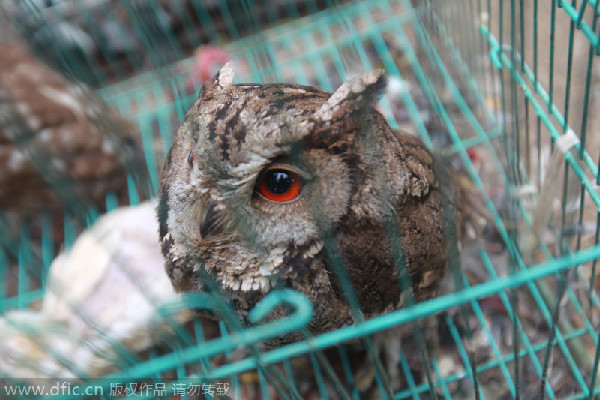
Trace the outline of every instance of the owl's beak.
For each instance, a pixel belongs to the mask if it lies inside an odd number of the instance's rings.
[[[209,234],[218,224],[219,218],[215,203],[210,200],[206,205],[202,213],[200,220],[199,227],[202,238],[206,238]]]

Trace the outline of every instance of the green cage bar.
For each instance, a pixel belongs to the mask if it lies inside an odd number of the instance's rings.
[[[163,399],[176,394],[181,385],[228,383],[230,399],[242,399],[250,375],[261,398],[303,398],[301,362],[311,365],[313,391],[318,398],[362,399],[359,387],[364,377],[353,366],[351,347],[360,342],[371,365],[374,398],[414,399],[431,398],[515,398],[592,399],[599,395],[600,278],[596,268],[600,253],[600,133],[599,103],[600,2],[596,0],[520,0],[214,1],[111,0],[38,2],[37,0],[0,2],[0,17],[6,17],[40,59],[69,76],[93,87],[106,102],[139,128],[149,175],[149,190],[154,196],[159,185],[160,170],[173,139],[173,133],[197,95],[199,84],[189,85],[198,46],[219,46],[237,65],[236,82],[287,82],[316,86],[332,91],[351,75],[375,68],[384,68],[397,85],[395,94],[386,93],[378,107],[392,127],[407,130],[423,139],[427,147],[458,164],[479,196],[497,239],[497,248],[479,242],[455,261],[454,288],[433,299],[315,337],[305,329],[313,309],[308,299],[294,291],[275,291],[253,310],[255,319],[285,302],[293,310],[285,319],[247,328],[221,325],[221,337],[209,338],[198,320],[191,329],[180,327],[170,315],[181,308],[202,305],[225,309],[226,299],[201,294],[159,311],[178,335],[166,350],[143,358],[124,349],[119,371],[100,377],[81,376],[83,384],[102,387],[107,399],[113,382],[167,382]],[[53,217],[43,216],[41,239],[36,239],[25,224],[17,233],[0,212],[0,296],[0,313],[33,306],[45,295],[47,270],[57,250]],[[401,388],[394,388],[376,350],[374,335],[405,326],[416,339],[423,370],[418,372],[401,349],[397,355]],[[66,211],[60,227],[66,249],[96,216],[89,209],[83,224],[73,209]],[[305,340],[267,351],[260,350],[260,343],[289,331],[302,332]],[[434,320],[443,344],[433,350],[421,339]],[[65,27],[71,29],[72,45],[47,45],[63,36]],[[246,358],[223,361],[243,345],[251,350]],[[128,200],[133,205],[141,201],[132,175]],[[106,209],[117,207],[115,194],[107,194]],[[155,393],[137,393],[129,397],[155,399]],[[110,36],[111,30],[121,36],[120,42]],[[357,299],[347,290],[348,302]],[[340,364],[331,363],[331,351]]]

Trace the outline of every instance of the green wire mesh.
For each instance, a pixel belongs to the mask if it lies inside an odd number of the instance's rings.
[[[220,45],[237,65],[237,82],[293,82],[332,90],[353,74],[381,66],[406,85],[381,100],[380,109],[392,125],[418,134],[428,147],[459,163],[480,194],[502,249],[479,246],[465,248],[453,275],[455,288],[440,297],[315,337],[264,353],[254,351],[250,357],[214,366],[215,358],[291,330],[302,330],[313,311],[306,298],[294,292],[274,292],[255,310],[257,317],[284,301],[295,310],[284,322],[235,329],[205,343],[202,325],[196,322],[193,336],[183,331],[168,352],[141,359],[135,355],[118,373],[84,382],[103,386],[105,398],[121,397],[118,392],[108,395],[112,382],[151,382],[150,390],[120,393],[142,398],[157,398],[155,390],[168,375],[167,394],[194,398],[182,389],[192,384],[228,384],[230,398],[240,399],[248,371],[257,371],[260,398],[301,398],[297,359],[307,358],[314,376],[315,398],[360,398],[359,381],[349,356],[348,343],[360,338],[372,360],[377,392],[383,398],[548,398],[591,399],[600,394],[598,379],[600,312],[598,275],[600,208],[598,163],[600,151],[598,108],[599,86],[594,60],[600,52],[598,1],[526,0],[377,0],[358,2],[280,0],[275,2],[115,1],[71,2],[64,0],[48,6],[35,1],[3,2],[1,8],[40,58],[67,75],[96,87],[101,96],[140,128],[152,194],[158,189],[160,167],[172,142],[172,134],[197,95],[184,89],[193,63],[192,51],[201,44]],[[50,218],[43,221],[40,248],[35,246],[25,225],[17,238],[3,235],[0,259],[0,311],[26,307],[43,297],[45,272],[56,254]],[[439,333],[441,353],[417,340],[423,368],[414,367],[401,350],[398,355],[403,386],[394,394],[371,341],[373,334],[403,326],[419,338],[432,319]],[[186,306],[209,305],[213,308],[227,307],[211,296],[188,295]],[[66,247],[74,241],[79,230],[68,211],[63,225]],[[48,46],[68,23],[70,46]],[[9,287],[11,260],[17,260],[18,288]],[[332,366],[324,353],[334,348],[342,367]],[[9,232],[7,219],[1,219],[0,231]],[[135,192],[131,192],[131,204],[140,202]],[[475,262],[478,278],[467,265]],[[444,142],[435,131],[448,132]],[[107,210],[116,206],[108,197]],[[108,27],[98,21],[112,20]]]

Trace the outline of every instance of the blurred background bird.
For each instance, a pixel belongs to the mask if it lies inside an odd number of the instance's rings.
[[[193,312],[184,310],[165,273],[157,235],[158,225],[155,216],[156,203],[146,202],[136,206],[119,208],[102,217],[88,230],[78,237],[71,249],[61,252],[49,268],[45,295],[38,309],[13,310],[0,315],[0,380],[7,377],[20,381],[44,383],[43,378],[72,378],[81,379],[97,377],[110,372],[118,371],[141,361],[145,351],[157,343],[178,345],[177,329],[193,316]]]
[[[69,209],[83,213],[87,208],[94,207],[105,210],[106,193],[111,193],[124,205],[128,200],[128,177],[137,184],[137,189],[144,198],[148,195],[144,180],[147,168],[141,146],[140,135],[136,127],[121,117],[117,111],[108,107],[95,92],[84,85],[70,81],[32,57],[22,46],[0,43],[0,176],[0,208],[26,214]]]

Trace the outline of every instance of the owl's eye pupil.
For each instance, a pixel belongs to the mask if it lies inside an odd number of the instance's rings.
[[[290,188],[293,179],[288,172],[275,170],[267,173],[265,178],[268,189],[274,194],[279,195],[286,193]]]
[[[302,189],[303,183],[300,177],[295,173],[286,169],[280,168],[270,168],[263,174],[258,183],[257,190],[262,196],[271,201],[278,202],[289,202],[295,199],[300,193]]]

